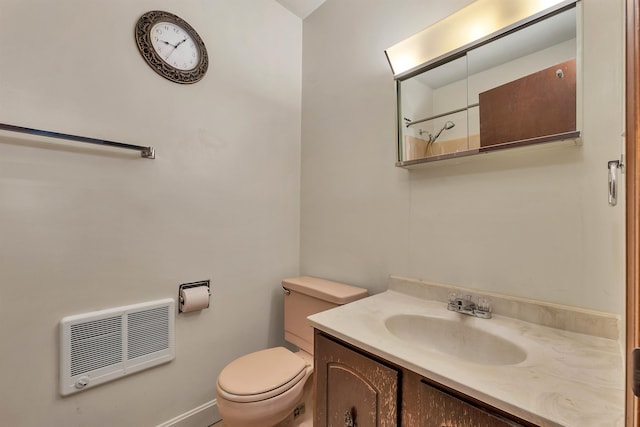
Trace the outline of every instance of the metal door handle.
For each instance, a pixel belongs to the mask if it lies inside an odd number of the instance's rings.
[[[353,408],[348,410],[344,413],[344,417],[345,427],[356,427],[355,421],[353,415]]]
[[[608,161],[608,202],[610,206],[616,206],[618,193],[617,171],[621,164],[618,160]]]

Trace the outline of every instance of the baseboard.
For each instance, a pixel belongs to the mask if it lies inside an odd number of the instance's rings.
[[[159,425],[156,427],[207,427],[221,420],[217,406],[217,400],[214,399],[201,405]]]

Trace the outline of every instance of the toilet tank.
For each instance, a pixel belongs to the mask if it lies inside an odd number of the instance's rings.
[[[313,355],[313,329],[306,320],[308,316],[366,297],[368,293],[366,289],[318,278],[306,276],[282,280],[282,285],[285,290],[284,305],[284,322],[285,340],[297,346],[308,353]]]

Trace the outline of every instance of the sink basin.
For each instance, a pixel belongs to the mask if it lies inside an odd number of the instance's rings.
[[[401,314],[389,317],[384,323],[389,332],[409,345],[451,356],[470,362],[486,365],[512,365],[520,363],[526,359],[526,352],[519,346],[506,339],[468,324],[479,321],[484,322],[491,322],[491,320],[480,320],[465,316],[453,319],[416,315]]]

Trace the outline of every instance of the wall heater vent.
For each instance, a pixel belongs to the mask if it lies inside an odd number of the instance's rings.
[[[175,316],[173,299],[165,299],[66,317],[61,320],[61,347],[60,391],[62,395],[68,395],[117,378],[157,365],[170,361],[174,358],[174,320]]]

